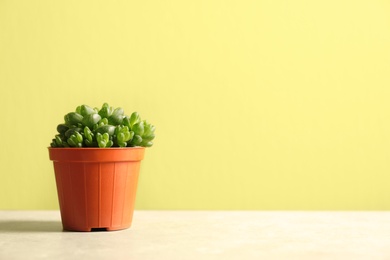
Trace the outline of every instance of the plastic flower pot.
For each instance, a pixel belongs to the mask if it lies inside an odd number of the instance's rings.
[[[141,161],[144,156],[145,147],[130,147],[126,148],[49,148],[49,159],[53,161],[63,229],[71,231],[118,230],[129,228],[132,222],[140,165]]]

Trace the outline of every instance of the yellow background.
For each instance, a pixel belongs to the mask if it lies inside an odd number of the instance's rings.
[[[58,204],[52,166],[49,160],[47,148],[65,114],[81,104],[100,107],[104,102],[123,107],[128,114],[134,111],[157,126],[155,145],[148,150],[142,165],[137,201],[137,209],[229,209],[390,210],[390,5],[388,1],[371,0],[359,1],[315,1],[215,0],[193,1],[168,0],[164,1],[68,1],[22,1],[0,0],[0,209],[58,209]]]

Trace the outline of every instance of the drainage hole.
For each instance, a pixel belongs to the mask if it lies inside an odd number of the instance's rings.
[[[107,228],[91,228],[91,232],[96,232],[107,231]]]

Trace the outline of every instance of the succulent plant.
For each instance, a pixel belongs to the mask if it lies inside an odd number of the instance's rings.
[[[64,123],[59,124],[57,127],[58,134],[52,140],[51,147],[98,147],[102,148],[113,147],[136,147],[134,146],[151,147],[153,144],[155,126],[149,123],[145,120],[142,120],[137,112],[133,112],[130,117],[124,114],[124,110],[119,107],[114,109],[105,102],[100,109],[84,105],[78,106],[75,111],[69,113],[64,116]]]

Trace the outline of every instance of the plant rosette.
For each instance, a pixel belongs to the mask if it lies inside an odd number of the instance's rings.
[[[141,119],[138,113],[134,112],[129,116],[125,115],[122,108],[112,108],[106,103],[99,109],[84,105],[77,107],[75,111],[64,115],[64,122],[57,126],[58,134],[53,138],[49,148],[49,157],[53,162],[63,229],[77,231],[110,230],[118,230],[127,228],[131,226],[134,208],[140,165],[141,161],[144,157],[145,148],[153,145],[155,127],[146,121]]]
[[[63,147],[98,147],[102,148],[117,147],[133,147],[137,146],[146,147],[151,147],[153,143],[155,127],[145,120],[142,120],[137,112],[133,112],[130,116],[125,115],[123,109],[119,107],[114,109],[105,102],[101,109],[90,107],[86,105],[82,105],[77,107],[75,112],[70,112],[64,116],[64,123],[58,125],[57,128],[58,133],[52,141],[50,145],[54,148]]]

